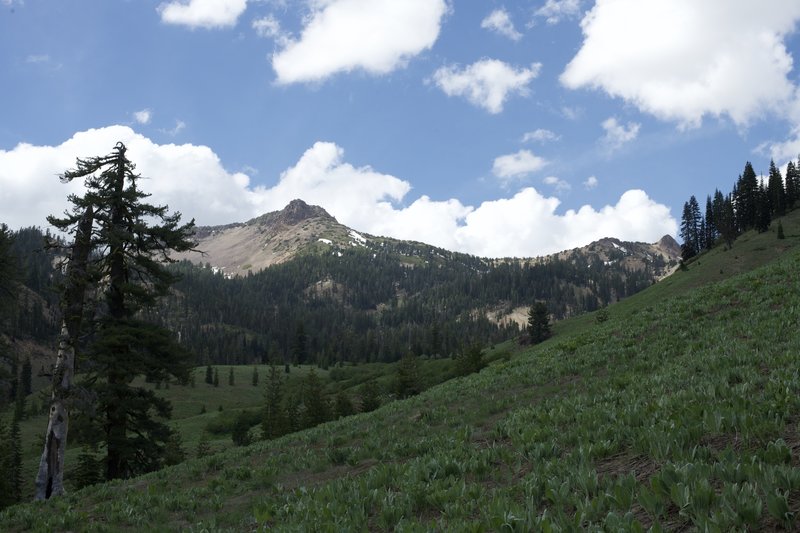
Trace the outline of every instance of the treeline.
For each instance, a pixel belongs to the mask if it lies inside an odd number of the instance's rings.
[[[182,343],[194,354],[195,364],[312,363],[327,366],[340,362],[394,362],[409,354],[449,357],[472,344],[490,344],[516,336],[520,331],[516,323],[497,319],[518,307],[528,307],[537,301],[547,302],[548,311],[555,320],[594,310],[652,285],[656,271],[663,267],[658,257],[643,270],[627,270],[618,264],[625,254],[615,249],[607,263],[595,256],[575,253],[566,258],[528,264],[515,260],[490,262],[480,258],[407,242],[388,242],[376,247],[343,249],[337,252],[307,255],[247,276],[229,279],[210,267],[181,262],[170,267],[180,278],[173,291],[153,308],[142,310],[145,317],[178,332]],[[13,338],[29,338],[54,346],[60,320],[56,288],[62,279],[54,252],[44,249],[44,241],[54,237],[34,227],[11,232],[12,250],[23,289],[17,293],[17,303],[2,330]]]
[[[517,323],[496,320],[493,313],[501,316],[518,306],[529,307],[533,301],[548,301],[548,310],[555,319],[596,309],[637,292],[653,283],[654,268],[632,271],[578,254],[565,259],[525,265],[516,260],[493,265],[479,258],[451,253],[445,258],[428,249],[432,255],[414,266],[401,262],[399,250],[384,246],[381,250],[354,248],[337,253],[304,256],[244,277],[229,279],[209,267],[183,262],[172,267],[181,277],[174,291],[150,317],[180,332],[182,341],[197,355],[199,364],[245,364],[253,362],[333,364],[340,361],[359,362],[394,362],[410,352],[418,355],[449,356],[474,343],[488,344],[519,335]],[[402,254],[426,252],[408,249]]]
[[[682,249],[682,259],[687,260],[712,247],[721,239],[729,248],[738,236],[744,232],[753,229],[763,233],[768,230],[773,219],[782,216],[800,205],[800,159],[796,162],[790,161],[787,166],[785,179],[773,161],[770,162],[769,171],[766,181],[758,178],[751,163],[747,162],[742,173],[728,194],[724,194],[718,189],[706,198],[705,213],[701,213],[700,205],[694,195],[683,206],[681,227]]]

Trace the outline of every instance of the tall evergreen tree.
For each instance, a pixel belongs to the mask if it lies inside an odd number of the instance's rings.
[[[323,397],[322,384],[313,367],[303,381],[302,389],[303,413],[303,427],[312,427],[324,422],[330,420],[330,409],[327,400]]]
[[[758,209],[759,187],[757,176],[750,162],[748,161],[737,183],[736,194],[734,199],[737,216],[739,220],[739,226],[741,231],[745,231],[756,227],[757,220],[759,217]]]
[[[395,392],[399,398],[406,398],[417,394],[422,391],[419,363],[417,356],[410,352],[397,363],[397,368],[395,382]]]
[[[300,365],[306,363],[308,359],[308,354],[307,339],[304,326],[302,322],[298,322],[291,348],[292,357],[294,364]]]
[[[251,381],[252,382],[252,386],[257,387],[259,383],[259,377],[258,368],[254,365],[253,369]]]
[[[529,339],[532,344],[540,343],[550,337],[551,333],[549,319],[549,313],[546,304],[542,302],[536,302],[529,308],[528,315],[528,321],[527,330]]]
[[[786,202],[787,209],[794,209],[800,198],[800,168],[798,168],[792,160],[788,162],[785,180]],[[800,164],[800,158],[797,163]]]
[[[110,155],[77,160],[77,168],[61,175],[62,183],[82,178],[86,189],[84,196],[70,195],[73,211],[64,218],[48,217],[49,222],[62,231],[75,231],[88,209],[93,210],[94,221],[91,232],[91,249],[98,251],[91,259],[87,275],[103,293],[102,304],[96,309],[92,327],[92,340],[86,350],[85,385],[98,395],[94,413],[85,419],[98,429],[99,442],[106,450],[105,466],[107,479],[126,477],[157,468],[161,463],[165,445],[170,435],[169,428],[157,417],[168,417],[172,408],[168,401],[155,395],[153,391],[133,386],[132,379],[143,375],[155,382],[175,377],[183,381],[188,378],[188,354],[168,330],[145,322],[140,317],[140,311],[153,306],[177,279],[165,266],[171,262],[170,252],[191,250],[195,244],[189,239],[194,223],[180,225],[180,213],[168,214],[166,206],[155,206],[146,202],[147,195],[138,188],[140,176],[134,172],[136,166],[128,159],[125,145],[118,142]]]
[[[214,371],[211,365],[210,364],[206,366],[205,377],[205,382],[208,384],[213,385],[213,381]]]
[[[229,369],[228,383],[231,387],[235,385],[235,381],[234,370],[232,366]]]
[[[756,220],[755,229],[760,233],[766,232],[770,227],[772,212],[771,204],[769,194],[763,183],[759,186],[756,204],[756,211],[757,215]]]
[[[360,412],[369,412],[377,409],[380,405],[378,386],[374,380],[370,380],[363,384],[360,389]]]
[[[780,217],[784,215],[786,211],[786,190],[785,192],[783,177],[773,161],[770,161],[768,183],[766,193],[768,198],[772,217]]]
[[[711,196],[707,196],[705,212],[705,231],[704,240],[706,249],[711,249],[714,245],[719,235],[719,231],[717,227],[717,222],[715,218],[715,210],[712,201]]]
[[[286,426],[285,413],[283,407],[283,379],[278,370],[278,367],[272,364],[267,378],[265,394],[265,404],[262,419],[262,434],[265,439],[271,439],[276,438],[282,435],[286,432]]]

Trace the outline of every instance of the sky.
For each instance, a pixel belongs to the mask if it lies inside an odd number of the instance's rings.
[[[204,226],[239,222],[282,208],[295,197],[323,207],[341,222],[361,232],[419,241],[486,257],[536,256],[580,246],[605,236],[653,243],[666,234],[677,236],[682,204],[695,194],[701,202],[717,188],[728,193],[747,161],[764,174],[772,158],[781,167],[800,154],[800,76],[793,62],[800,49],[798,0],[321,0],[0,0],[0,221],[11,227],[47,226],[46,215],[63,213],[69,193],[80,193],[81,183],[60,184],[58,174],[74,167],[76,158],[108,154],[118,140],[124,142],[153,200]]]

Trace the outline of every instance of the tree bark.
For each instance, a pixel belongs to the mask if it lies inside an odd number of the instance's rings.
[[[64,315],[59,340],[57,359],[54,369],[49,418],[43,451],[36,480],[35,500],[42,500],[64,493],[63,482],[64,463],[69,419],[68,401],[74,372],[75,350],[79,335],[86,288],[88,283],[87,266],[88,257],[91,250],[91,239],[93,219],[93,209],[89,205],[80,220],[66,273],[66,286],[62,306]]]

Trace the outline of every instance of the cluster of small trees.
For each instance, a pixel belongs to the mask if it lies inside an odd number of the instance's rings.
[[[788,163],[785,179],[773,161],[770,162],[768,178],[764,180],[758,178],[750,162],[746,163],[743,171],[730,193],[726,195],[717,189],[713,195],[707,196],[704,215],[697,200],[693,195],[684,205],[681,219],[682,259],[687,260],[712,247],[721,238],[729,248],[740,234],[752,228],[762,233],[768,230],[773,219],[782,216],[800,204],[800,158],[796,164],[793,160]]]
[[[331,399],[326,397],[323,391],[323,384],[313,367],[303,379],[299,390],[288,392],[283,375],[276,365],[271,365],[266,379],[264,404],[261,420],[261,434],[264,439],[273,439],[292,432],[316,426],[316,425],[360,412],[372,411],[380,405],[378,385],[373,381],[368,381],[361,386],[358,408],[351,397],[344,391],[338,393]],[[245,432],[251,428],[243,417],[237,424],[240,434],[243,428]],[[240,445],[249,443],[249,439],[234,438],[234,442]]]

